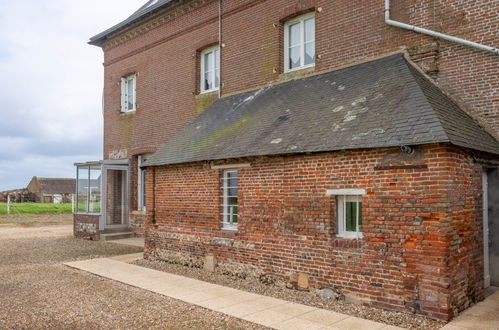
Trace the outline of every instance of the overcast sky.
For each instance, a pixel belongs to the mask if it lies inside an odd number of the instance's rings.
[[[32,176],[47,177],[75,177],[73,163],[102,159],[102,118],[103,56],[101,48],[86,44],[89,38],[126,18],[147,1],[141,0],[0,0],[0,187],[0,191],[26,187]]]

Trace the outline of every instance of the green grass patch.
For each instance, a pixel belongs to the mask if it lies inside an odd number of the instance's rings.
[[[59,213],[72,213],[72,203],[59,204],[39,203],[13,203],[11,206],[11,214],[36,214]],[[0,203],[0,214],[7,214],[7,203]]]

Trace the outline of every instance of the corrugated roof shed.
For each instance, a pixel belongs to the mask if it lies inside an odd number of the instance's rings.
[[[255,156],[316,152],[364,148],[373,148],[448,142],[458,146],[499,154],[499,143],[426,77],[409,63],[401,53],[384,58],[335,71],[284,83],[220,99],[177,134],[148,159],[146,166],[160,165]]]

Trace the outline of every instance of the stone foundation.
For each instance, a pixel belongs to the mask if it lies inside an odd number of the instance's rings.
[[[94,240],[100,240],[99,225],[99,215],[79,214],[73,214],[74,230],[74,236],[78,238],[84,238]]]

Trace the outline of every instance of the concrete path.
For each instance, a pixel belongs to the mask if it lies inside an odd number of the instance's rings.
[[[141,254],[88,260],[65,263],[65,265],[92,273],[100,276],[170,297],[262,325],[278,329],[305,329],[309,330],[320,329],[367,329],[371,330],[382,329],[402,329],[396,327],[355,317],[269,297],[222,286],[125,263],[135,259],[141,258]]]
[[[444,330],[466,330],[470,329],[477,330],[499,330],[499,290],[497,290],[483,301],[473,306],[461,314],[441,329]]]
[[[108,243],[112,243],[128,245],[142,247],[144,247],[144,238],[142,237],[137,237],[133,238],[127,238],[123,239],[111,240],[105,241]]]

